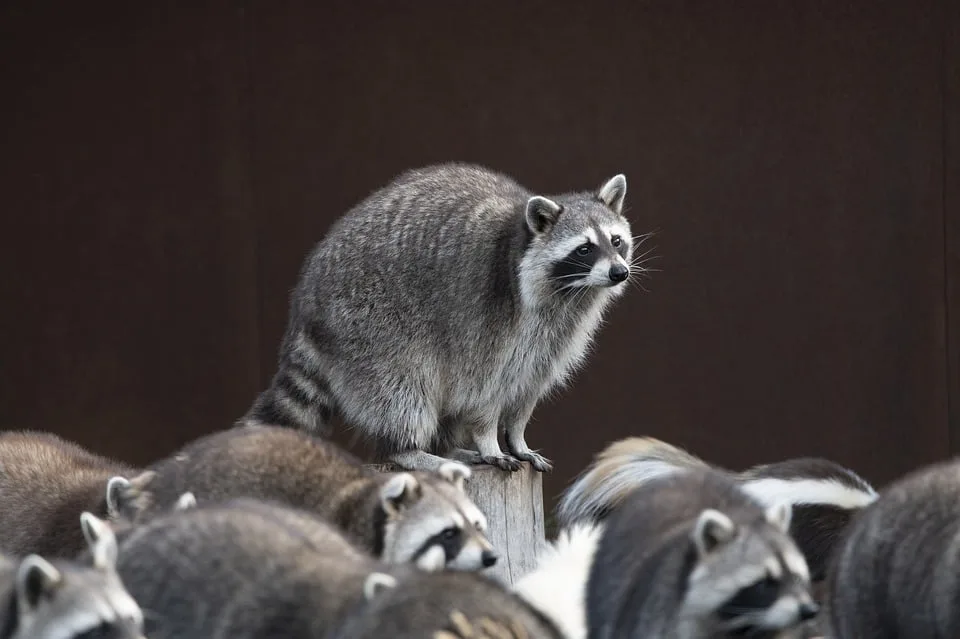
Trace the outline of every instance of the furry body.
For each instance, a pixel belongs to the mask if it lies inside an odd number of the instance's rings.
[[[807,560],[813,580],[819,582],[825,579],[832,552],[853,516],[876,499],[877,495],[869,483],[850,470],[828,460],[816,458],[799,458],[757,466],[740,473],[718,468],[679,448],[650,437],[633,437],[614,442],[598,455],[596,460],[563,495],[557,510],[561,525],[567,526],[577,521],[603,520],[635,488],[655,478],[680,471],[711,468],[727,474],[747,492],[767,506],[784,500],[792,504],[791,533]]]
[[[957,563],[960,550],[960,462],[953,460],[932,465],[912,473],[886,487],[877,501],[858,516],[837,552],[829,583],[831,636],[841,639],[890,639],[908,637],[912,639],[954,639],[960,635],[960,609],[956,606],[960,593],[960,571]]]
[[[235,500],[166,514],[120,532],[119,572],[130,593],[149,613],[146,622],[146,636],[167,639],[248,639],[279,636],[288,639],[324,639],[346,612],[363,600],[363,585],[370,571],[388,569],[350,543],[338,530],[309,513],[266,502]]]
[[[494,581],[477,574],[447,572],[411,574],[398,581],[395,587],[382,589],[364,606],[358,609],[337,632],[332,634],[333,639],[379,639],[383,637],[410,639],[483,636],[483,628],[489,624],[500,627],[489,636],[517,639],[566,639],[548,618]]]
[[[86,544],[79,522],[81,513],[87,511],[101,518],[107,518],[106,489],[108,478],[119,475],[131,477],[140,472],[126,465],[92,453],[76,444],[49,433],[8,431],[0,435],[0,551],[17,557],[34,553],[50,558],[71,558],[84,549]]]
[[[119,513],[138,523],[170,510],[187,491],[201,504],[245,497],[275,501],[316,513],[340,527],[354,542],[374,555],[392,562],[415,561],[422,567],[432,569],[445,567],[475,570],[494,564],[497,556],[485,536],[486,519],[463,491],[470,472],[466,466],[451,462],[436,472],[380,473],[367,468],[336,445],[302,432],[280,427],[252,426],[234,428],[202,437],[146,471],[148,479],[139,488],[131,489],[121,483],[113,493]]]
[[[125,589],[115,570],[116,540],[108,525],[85,512],[75,523],[88,540],[89,552],[85,562],[62,560],[48,561],[37,555],[29,555],[21,559],[0,556],[0,639],[85,639],[92,637],[111,639],[142,639],[143,614],[140,608]]]
[[[624,176],[616,176],[597,191],[538,197],[507,176],[474,165],[449,164],[408,171],[346,212],[306,259],[293,295],[275,377],[241,422],[275,424],[324,433],[334,413],[376,443],[381,456],[411,470],[435,468],[448,457],[517,471],[524,460],[540,471],[550,470],[549,461],[528,447],[523,432],[538,401],[583,363],[606,306],[625,291],[632,253],[631,228],[621,213],[626,190]],[[497,434],[503,434],[508,454],[502,453]]]

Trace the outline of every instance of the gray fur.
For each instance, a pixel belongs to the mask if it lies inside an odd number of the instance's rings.
[[[740,473],[714,466],[678,447],[651,437],[629,437],[614,442],[598,454],[595,460],[563,494],[556,510],[561,526],[567,527],[579,521],[602,521],[635,488],[656,478],[679,472],[709,469],[725,473],[752,496],[768,506],[785,500],[793,505],[791,533],[806,558],[814,581],[824,581],[831,554],[853,516],[876,499],[876,493],[870,484],[853,471],[827,459],[806,457],[755,466]]]
[[[121,532],[118,570],[130,592],[149,613],[146,622],[146,636],[167,639],[259,639],[267,636],[288,639],[325,639],[346,613],[364,602],[364,586],[369,574],[375,572],[396,576],[411,568],[385,566],[353,545],[339,531],[312,514],[273,503],[243,499],[170,512]]]
[[[838,550],[829,581],[831,636],[841,639],[891,639],[908,637],[912,639],[954,639],[960,635],[960,562],[960,459],[932,465],[909,474],[882,490],[879,499],[859,514]]]
[[[425,569],[479,570],[494,564],[498,557],[486,536],[487,519],[464,492],[471,468],[453,461],[432,472],[383,473],[372,470],[334,444],[303,432],[281,427],[253,426],[230,429],[201,437],[130,481],[109,482],[113,489],[109,500],[120,516],[139,523],[184,505],[183,500],[201,503],[244,497],[275,501],[313,512],[339,526],[353,541],[371,553],[393,563],[412,562]]]
[[[88,512],[75,522],[89,544],[86,562],[61,560],[48,561],[35,553],[19,559],[0,557],[0,639],[69,639],[92,636],[114,639],[142,639],[143,612],[124,587],[115,569],[117,550],[116,538],[108,525]],[[101,634],[86,635],[90,631]]]
[[[487,637],[501,639],[566,639],[547,617],[493,580],[471,573],[440,572],[432,573],[408,574],[394,586],[382,585],[365,605],[357,608],[340,628],[331,634],[331,639],[443,639]],[[375,583],[384,584],[379,578]]]
[[[809,576],[805,560],[787,533],[790,519],[788,503],[765,508],[746,494],[726,474],[702,469],[655,478],[632,492],[608,518],[595,552],[587,587],[587,618],[590,639],[632,638],[637,639],[693,639],[734,636],[773,637],[785,631],[795,632],[818,610],[809,593]]]
[[[340,219],[307,258],[291,300],[288,325],[280,350],[278,372],[241,422],[282,425],[325,434],[334,413],[376,443],[381,456],[409,469],[434,469],[448,457],[517,471],[524,460],[541,472],[551,469],[550,461],[528,447],[523,433],[537,403],[581,365],[607,306],[626,290],[626,280],[614,281],[614,271],[626,278],[630,272],[633,246],[629,224],[622,213],[627,181],[619,174],[596,191],[537,196],[507,176],[474,165],[448,164],[408,171],[365,199]],[[588,257],[577,257],[571,252],[590,239],[594,242]],[[502,453],[497,435],[503,433],[508,454]],[[580,264],[594,264],[587,274]]]
[[[17,557],[33,553],[49,558],[72,558],[87,546],[78,522],[82,512],[88,511],[102,518],[112,517],[106,501],[106,484],[111,476],[132,476],[140,472],[119,462],[98,455],[51,433],[27,431],[8,431],[0,434],[0,551]]]

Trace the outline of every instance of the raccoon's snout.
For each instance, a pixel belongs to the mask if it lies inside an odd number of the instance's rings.
[[[799,615],[801,621],[807,621],[811,620],[817,616],[820,610],[819,605],[811,601],[807,602],[801,603],[799,607]]]
[[[481,555],[481,561],[484,567],[488,568],[496,564],[498,560],[498,556],[495,552],[488,550],[484,550]]]
[[[610,267],[608,276],[611,281],[618,283],[625,281],[629,274],[629,269],[622,264],[615,264]]]

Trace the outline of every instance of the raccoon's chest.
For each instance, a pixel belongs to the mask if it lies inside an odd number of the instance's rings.
[[[505,340],[494,367],[483,386],[494,402],[498,396],[504,402],[522,400],[532,395],[539,397],[557,383],[562,383],[585,359],[602,315],[603,303],[599,300],[574,317],[536,316],[525,317],[511,336]]]

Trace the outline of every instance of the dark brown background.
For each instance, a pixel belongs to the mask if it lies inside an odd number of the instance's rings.
[[[230,426],[271,376],[291,288],[304,255],[335,217],[405,168],[451,159],[480,162],[512,174],[532,189],[548,192],[590,187],[621,170],[629,177],[629,215],[637,233],[656,229],[660,269],[644,294],[633,290],[612,312],[591,359],[573,387],[536,411],[528,440],[558,463],[546,486],[552,498],[608,441],[630,434],[653,434],[733,467],[800,454],[830,455],[879,483],[960,449],[960,4],[949,0],[576,2],[198,2],[193,10],[167,3],[6,1],[0,9],[0,204],[5,224],[0,253],[0,413],[5,428],[50,429],[105,453],[145,463],[206,432]]]

